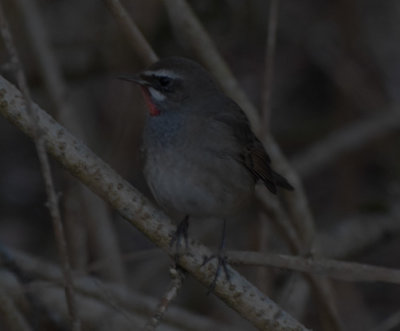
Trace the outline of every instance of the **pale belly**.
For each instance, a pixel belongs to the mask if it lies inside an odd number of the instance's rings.
[[[150,155],[147,159],[145,167],[145,175],[150,188],[156,200],[162,207],[168,211],[181,213],[187,215],[204,217],[209,216],[223,217],[231,215],[242,208],[251,200],[254,190],[254,182],[252,178],[245,168],[236,163],[232,164],[232,160],[222,159],[213,160],[212,165],[204,159],[201,164],[184,157],[177,160],[175,155],[168,157],[164,152],[162,157],[155,155]]]

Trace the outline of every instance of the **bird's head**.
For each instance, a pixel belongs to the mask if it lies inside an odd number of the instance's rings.
[[[151,116],[157,116],[165,112],[174,111],[189,111],[206,98],[213,92],[217,91],[218,89],[212,77],[202,66],[191,60],[179,57],[171,57],[158,61],[145,70],[133,75],[123,75],[118,78],[139,84],[144,94]]]

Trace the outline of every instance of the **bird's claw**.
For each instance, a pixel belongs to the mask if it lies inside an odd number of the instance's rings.
[[[207,292],[207,296],[209,294],[215,289],[216,283],[220,275],[221,269],[221,267],[225,275],[225,278],[230,284],[231,280],[229,272],[227,265],[228,265],[228,260],[227,256],[219,252],[219,254],[214,254],[210,256],[204,256],[204,258],[203,262],[201,266],[203,266],[208,263],[213,259],[217,259],[217,267],[213,280],[210,285]]]

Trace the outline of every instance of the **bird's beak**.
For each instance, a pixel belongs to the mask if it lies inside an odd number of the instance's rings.
[[[129,74],[125,75],[121,75],[116,78],[127,81],[136,83],[143,86],[147,86],[151,84],[146,80],[139,74]]]

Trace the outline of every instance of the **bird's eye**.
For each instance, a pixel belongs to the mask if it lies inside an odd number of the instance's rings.
[[[166,87],[169,86],[172,80],[171,78],[165,76],[161,76],[160,78],[159,76],[159,82],[162,87]]]

